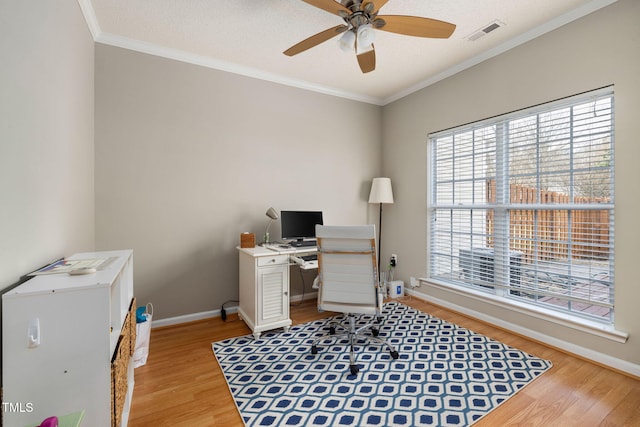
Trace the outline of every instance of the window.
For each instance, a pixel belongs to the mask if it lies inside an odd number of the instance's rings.
[[[612,324],[614,312],[614,238],[613,143],[614,135],[613,112],[613,91],[610,87],[429,135],[429,260],[428,273],[430,280],[481,291],[589,319]]]

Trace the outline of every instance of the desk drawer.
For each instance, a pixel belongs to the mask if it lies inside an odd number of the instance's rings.
[[[289,263],[289,255],[275,255],[272,256],[259,257],[257,261],[259,267],[264,266],[287,264]]]

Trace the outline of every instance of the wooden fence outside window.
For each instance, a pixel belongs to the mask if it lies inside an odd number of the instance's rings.
[[[608,210],[574,210],[560,209],[556,210],[538,209],[510,209],[509,221],[510,233],[510,250],[523,252],[524,262],[530,262],[535,259],[542,260],[567,259],[570,253],[571,259],[596,259],[607,260],[609,256],[609,239],[610,219]],[[552,191],[540,191],[539,201],[536,188],[511,183],[509,191],[511,204],[567,204],[571,202],[569,194]],[[486,219],[486,228],[489,248],[494,246],[494,210],[488,209]],[[487,202],[491,204],[496,203],[496,180],[487,180]],[[573,203],[586,204],[609,203],[609,198],[576,197]]]

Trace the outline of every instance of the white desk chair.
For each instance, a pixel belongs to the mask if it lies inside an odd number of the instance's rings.
[[[312,354],[317,354],[319,343],[326,340],[346,337],[349,341],[350,349],[350,373],[356,375],[359,370],[355,360],[354,349],[357,340],[366,340],[376,342],[387,347],[393,360],[399,357],[395,348],[384,340],[377,337],[379,331],[374,323],[369,323],[356,329],[355,314],[372,315],[371,320],[379,323],[381,319],[382,296],[377,275],[375,225],[353,226],[328,226],[316,225],[316,231],[318,254],[318,306],[320,310],[339,312],[346,315],[347,324],[331,322],[329,334],[317,338],[313,341],[311,349]],[[343,329],[344,333],[336,334],[336,327]]]

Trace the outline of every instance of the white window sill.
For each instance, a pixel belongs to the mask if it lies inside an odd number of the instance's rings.
[[[611,325],[600,323],[579,317],[561,313],[541,307],[527,304],[514,300],[490,294],[480,291],[459,287],[448,283],[430,280],[425,278],[420,278],[420,284],[426,286],[442,290],[513,311],[560,325],[601,337],[620,343],[625,343],[629,337],[628,333],[617,330]]]

